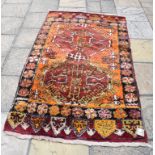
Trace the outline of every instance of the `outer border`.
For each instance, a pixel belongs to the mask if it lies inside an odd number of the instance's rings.
[[[82,140],[67,140],[60,138],[55,138],[43,136],[29,135],[21,135],[23,134],[7,131],[5,131],[6,134],[12,136],[14,136],[20,139],[32,139],[41,140],[45,140],[53,142],[56,142],[70,144],[82,144],[88,146],[105,146],[118,147],[122,146],[137,147],[141,146],[145,147],[149,147],[152,148],[152,146],[151,145],[147,143],[135,142],[97,142]]]

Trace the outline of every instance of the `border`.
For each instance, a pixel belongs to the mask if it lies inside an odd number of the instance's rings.
[[[135,142],[95,142],[83,140],[67,140],[60,138],[55,138],[42,136],[30,135],[22,135],[22,134],[9,131],[5,131],[3,132],[11,136],[14,136],[20,139],[30,139],[41,140],[45,140],[53,142],[56,142],[70,144],[74,144],[78,145],[82,144],[88,146],[105,146],[118,147],[122,146],[137,147],[142,146],[151,148],[153,147],[149,144],[144,142],[145,143]]]

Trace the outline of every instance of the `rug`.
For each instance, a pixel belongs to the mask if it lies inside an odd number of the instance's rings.
[[[142,119],[141,108],[131,53],[130,45],[126,21],[125,17],[114,16],[77,12],[62,12],[50,11],[47,16],[45,21],[36,39],[21,75],[15,99],[6,121],[4,129],[6,133],[17,136],[21,138],[30,138],[43,139],[60,142],[78,144],[112,146],[128,145],[130,146],[145,145],[147,142],[147,136]]]

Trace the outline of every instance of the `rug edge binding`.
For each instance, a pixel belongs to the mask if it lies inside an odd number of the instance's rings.
[[[112,16],[116,17],[123,18],[126,20],[126,17],[124,16],[112,14],[108,13],[110,14],[104,14],[107,12],[94,12],[88,11],[90,12],[82,11],[72,11],[68,10],[70,11],[58,10],[53,11],[55,10],[50,10],[49,8],[48,13],[59,12],[73,13],[79,13],[92,14],[102,15],[107,16]]]
[[[2,131],[6,134],[10,136],[14,136],[20,139],[26,140],[26,139],[43,140],[54,142],[57,142],[67,144],[85,145],[88,146],[97,146],[114,147],[119,147],[123,146],[130,147],[140,147],[140,146],[152,148],[152,145],[148,143],[142,142],[95,142],[83,140],[67,140],[60,138],[55,138],[43,136],[31,135],[23,135],[19,133],[17,133],[10,131]]]

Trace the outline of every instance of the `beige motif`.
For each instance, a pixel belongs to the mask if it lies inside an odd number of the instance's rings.
[[[134,119],[132,120],[122,120],[124,130],[128,133],[132,135],[134,137],[136,137],[136,132],[137,128],[144,128],[142,126],[142,122],[143,121]]]
[[[111,135],[116,129],[116,124],[115,120],[95,120],[94,125],[95,130],[104,138],[105,138]]]
[[[8,118],[7,118],[10,125],[13,129],[14,129],[23,122],[26,115],[26,114],[19,112],[12,111],[14,112],[10,112],[8,115]]]

